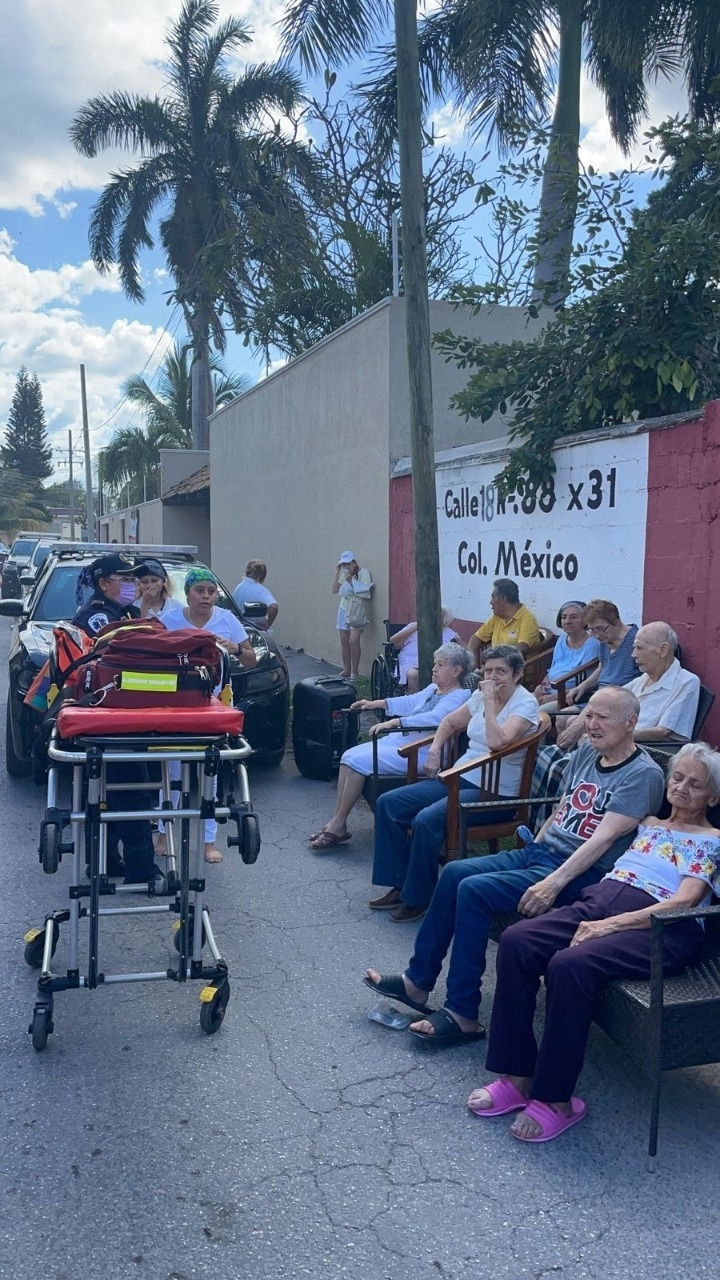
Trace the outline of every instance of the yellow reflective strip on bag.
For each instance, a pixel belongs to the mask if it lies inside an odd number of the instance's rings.
[[[178,677],[176,673],[122,671],[120,678],[120,686],[121,690],[136,691],[177,692],[178,684]]]

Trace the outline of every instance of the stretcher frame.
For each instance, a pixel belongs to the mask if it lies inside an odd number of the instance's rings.
[[[227,836],[228,847],[237,847],[245,863],[255,862],[260,846],[259,824],[251,802],[245,761],[251,754],[251,746],[239,734],[163,734],[161,730],[142,734],[83,736],[64,742],[55,727],[50,741],[46,815],[41,825],[39,856],[45,872],[55,873],[64,853],[72,857],[68,908],[49,912],[41,929],[31,929],[25,936],[25,960],[40,972],[31,1022],[28,1029],[35,1050],[43,1051],[54,1028],[54,997],[58,992],[133,982],[172,981],[178,983],[202,980],[200,1024],[205,1034],[214,1034],[222,1024],[230,993],[228,967],[218,947],[205,898],[204,823],[207,818],[236,822],[238,834]],[[100,964],[100,920],[162,914],[178,916],[174,944],[178,954],[177,964],[164,970],[105,973]],[[115,884],[107,874],[107,824],[118,821],[153,821],[160,812],[166,827],[167,849],[165,873],[147,884]],[[165,797],[162,807],[125,811],[107,809],[109,791],[158,791],[161,786]],[[160,765],[160,781],[109,782],[107,766],[125,763]],[[69,925],[67,971],[63,974],[52,973],[51,966],[63,922]],[[61,808],[59,801],[61,769],[72,770],[70,810]],[[173,807],[170,763],[180,762],[179,807]],[[106,905],[109,900],[141,893],[148,897],[148,905]],[[224,800],[216,801],[216,782],[221,769],[232,778]],[[87,968],[81,973],[81,926],[88,921]],[[209,950],[211,963],[203,963],[202,948]],[[71,839],[65,842],[62,835],[69,826]],[[82,874],[85,862],[90,870],[86,880]]]

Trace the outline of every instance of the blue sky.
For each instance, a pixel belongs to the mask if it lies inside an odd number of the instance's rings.
[[[162,91],[163,35],[180,8],[180,0],[74,0],[16,0],[3,12],[3,38],[0,44],[0,139],[0,427],[5,422],[19,368],[23,364],[40,376],[52,445],[66,452],[68,427],[80,442],[79,363],[86,363],[92,450],[105,444],[116,427],[141,421],[121,400],[121,385],[128,376],[144,371],[151,381],[158,368],[179,318],[167,304],[168,283],[160,253],[147,253],[141,261],[148,299],[141,307],[126,300],[113,276],[99,277],[88,257],[87,228],[91,207],[119,154],[107,153],[93,162],[76,155],[66,132],[75,111],[89,97],[118,88],[147,94]],[[277,21],[284,7],[280,0],[219,0],[220,17],[242,15],[255,33],[248,61],[271,60],[277,53]],[[598,92],[586,83],[583,95],[583,159],[603,171],[623,165],[611,141]],[[651,120],[657,120],[683,107],[680,86],[661,83],[653,96]],[[264,368],[237,343],[231,349],[231,366],[257,380]],[[460,125],[448,110],[436,118],[436,134],[463,146]],[[58,479],[67,475],[58,451]]]

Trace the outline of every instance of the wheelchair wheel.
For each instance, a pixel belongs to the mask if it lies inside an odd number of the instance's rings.
[[[372,663],[370,682],[371,700],[377,700],[386,699],[392,695],[392,680],[384,657],[378,656]]]

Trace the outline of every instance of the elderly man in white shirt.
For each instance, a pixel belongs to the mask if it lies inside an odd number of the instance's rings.
[[[636,695],[640,703],[640,712],[634,734],[636,742],[664,740],[687,741],[691,739],[699,702],[700,682],[696,675],[682,668],[675,656],[678,640],[672,628],[666,622],[651,622],[641,627],[636,634],[632,654],[643,675],[629,682],[625,687]]]

